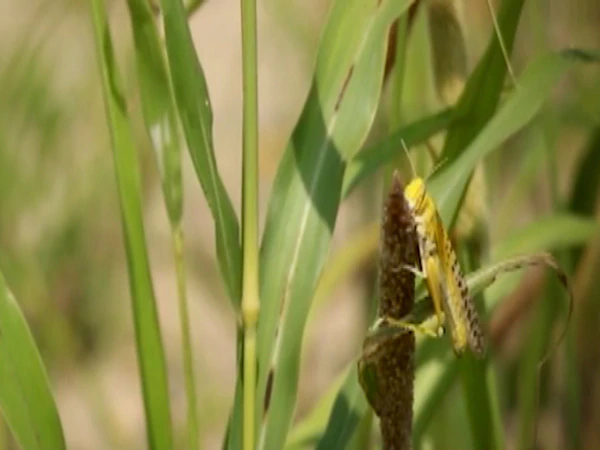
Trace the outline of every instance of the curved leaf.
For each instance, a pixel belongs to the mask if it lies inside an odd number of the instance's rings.
[[[441,155],[441,159],[448,158],[451,162],[469,145],[493,116],[499,103],[506,75],[508,62],[503,54],[499,39],[502,38],[506,51],[511,53],[523,5],[525,0],[503,0],[498,16],[498,24],[501,36],[494,33],[485,53],[470,76],[456,107],[456,119],[449,129]]]
[[[215,222],[216,248],[219,265],[228,295],[235,309],[239,311],[241,299],[241,251],[239,239],[239,227],[238,220],[229,196],[226,191],[217,168],[213,146],[212,125],[212,112],[204,73],[195,51],[185,11],[181,0],[161,0],[167,53],[173,88],[181,122],[193,164]]]
[[[325,425],[328,421],[340,390],[343,389],[343,384],[347,377],[347,372],[345,371],[331,383],[327,391],[319,400],[308,415],[301,422],[294,426],[293,430],[288,435],[285,448],[287,450],[298,450],[308,447],[314,447],[322,436]]]
[[[345,198],[362,182],[396,157],[404,144],[408,147],[417,145],[427,140],[436,134],[444,130],[452,121],[452,110],[446,110],[434,115],[421,119],[399,129],[382,141],[362,150],[349,162],[344,178],[342,198]]]
[[[584,244],[600,230],[600,225],[593,219],[572,214],[561,213],[539,219],[513,232],[502,240],[492,251],[492,259],[496,261],[519,254],[559,248],[566,248],[579,246]]]
[[[470,177],[477,163],[491,152],[499,148],[503,142],[530,122],[540,110],[549,96],[554,86],[569,66],[569,59],[562,54],[550,53],[538,58],[528,66],[518,80],[518,88],[510,94],[494,116],[472,142],[457,158],[452,164],[443,167],[433,178],[429,186],[429,190],[436,201],[442,219],[447,227],[453,223]]]
[[[137,76],[139,87],[142,110],[147,132],[152,144],[161,178],[164,201],[170,222],[178,284],[177,292],[182,341],[182,346],[187,404],[187,422],[189,446],[192,450],[198,448],[198,425],[193,360],[185,281],[185,272],[183,250],[184,246],[181,222],[183,211],[183,188],[181,170],[181,143],[179,125],[175,103],[162,45],[157,28],[155,17],[148,2],[143,0],[128,0],[136,53]]]
[[[0,409],[18,445],[24,450],[64,450],[66,447],[61,424],[51,391],[47,375],[32,335],[22,314],[3,277],[0,272]]]
[[[161,43],[155,21],[155,17],[148,2],[141,0],[128,0],[136,54],[137,73],[142,111],[147,131],[152,143],[163,185],[163,193],[171,223],[177,223],[181,220],[182,212],[182,200],[181,159],[180,154],[181,146],[179,130],[174,100],[171,90],[171,83],[163,55],[164,51]]]
[[[356,362],[351,367],[341,388],[337,396],[327,423],[324,434],[320,438],[315,450],[341,449],[346,448],[352,437],[359,423],[368,410],[368,405],[358,381],[358,373],[356,369]]]
[[[363,143],[374,119],[381,90],[389,27],[407,9],[411,1],[339,0],[333,4],[320,46],[313,84],[303,111],[278,169],[269,205],[261,251],[261,306],[258,331],[258,387],[257,416],[264,417],[263,427],[260,433],[259,448],[279,448],[283,446],[295,407],[300,353],[304,328],[314,290],[327,256],[339,205],[346,161],[353,156]]]

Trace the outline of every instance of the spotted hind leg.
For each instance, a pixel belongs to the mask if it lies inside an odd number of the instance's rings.
[[[443,329],[437,324],[417,323],[404,319],[395,319],[387,317],[380,317],[373,327],[385,326],[392,328],[398,328],[407,329],[414,332],[416,334],[424,335],[435,338],[440,337],[443,333]]]

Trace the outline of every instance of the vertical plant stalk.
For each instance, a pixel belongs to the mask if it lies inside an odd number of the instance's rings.
[[[185,277],[184,240],[181,225],[183,210],[183,188],[181,172],[181,140],[177,110],[172,81],[165,56],[164,45],[159,36],[155,14],[146,0],[128,0],[135,45],[138,82],[142,112],[148,135],[152,143],[155,159],[162,183],[162,190],[170,225],[172,246],[177,280],[177,293],[187,408],[187,423],[188,449],[198,450],[199,443],[197,403],[193,365],[193,355],[191,342]]]
[[[243,450],[254,450],[256,425],[255,417],[256,377],[256,327],[260,304],[259,299],[258,230],[258,98],[256,0],[241,0],[243,83],[243,159],[242,212],[242,239],[243,261],[242,310],[244,331],[243,374]]]
[[[384,450],[398,450],[411,448],[414,391],[415,351],[415,336],[411,330],[401,328],[390,329],[385,326],[385,318],[400,320],[412,311],[415,299],[414,274],[407,270],[397,270],[403,265],[418,266],[417,240],[413,220],[408,208],[398,174],[394,172],[389,194],[384,205],[380,245],[379,266],[379,289],[378,326],[368,334],[363,344],[363,353],[358,365],[360,383],[371,406],[379,418]]]
[[[199,446],[198,413],[193,360],[193,355],[189,322],[189,313],[186,288],[185,261],[184,252],[184,237],[181,222],[172,223],[172,237],[175,266],[177,281],[177,292],[180,321],[182,344],[185,385],[187,400],[187,429],[189,446],[191,450],[197,450]]]
[[[141,200],[140,178],[138,156],[127,111],[127,106],[122,93],[119,73],[114,56],[111,38],[103,0],[92,0],[91,6],[96,52],[106,115],[111,137],[111,145],[121,213],[121,220],[128,271],[136,344],[136,349],[144,406],[148,447],[153,450],[173,449],[173,437],[168,390],[168,377],[164,351],[146,245]]]

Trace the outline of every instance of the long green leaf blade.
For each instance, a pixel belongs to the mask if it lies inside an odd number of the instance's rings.
[[[570,60],[562,54],[551,53],[535,59],[518,79],[519,88],[512,92],[494,116],[480,133],[452,164],[440,170],[431,182],[429,188],[436,201],[443,221],[448,225],[452,223],[456,215],[471,174],[477,163],[490,153],[499,148],[503,142],[530,122],[541,109],[550,94],[552,89],[570,65]]]
[[[213,146],[212,125],[212,113],[205,76],[195,51],[185,11],[181,0],[161,0],[168,61],[176,100],[183,129],[193,164],[215,222],[216,248],[221,274],[225,282],[225,286],[233,306],[239,311],[241,299],[241,251],[239,239],[239,224],[229,196],[226,191],[217,168]]]
[[[261,308],[259,322],[259,350],[257,414],[263,417],[263,402],[267,407],[259,442],[260,449],[282,448],[295,407],[299,360],[304,327],[316,283],[326,259],[338,209],[346,160],[353,156],[365,139],[375,115],[381,89],[388,31],[393,21],[408,8],[410,1],[345,1],[334,2],[321,42],[313,84],[306,104],[278,170],[269,207],[261,253]],[[265,398],[268,385],[272,387],[269,398]]]
[[[177,293],[182,341],[182,349],[187,406],[187,431],[189,448],[195,450],[199,447],[197,403],[191,339],[185,279],[184,244],[183,230],[181,224],[183,209],[183,188],[181,172],[181,142],[176,107],[162,45],[156,24],[156,20],[149,3],[143,0],[128,0],[136,53],[137,74],[142,110],[147,132],[152,144],[161,178],[163,195],[171,227],[171,232],[177,279]]]
[[[338,449],[346,448],[351,439],[358,424],[367,412],[369,407],[358,381],[358,373],[356,369],[356,363],[353,363],[340,390],[336,398],[323,435],[320,439],[316,448],[317,450]]]
[[[93,18],[98,65],[101,77],[105,107],[111,135],[114,165],[117,181],[127,259],[137,347],[137,353],[140,370],[145,410],[148,444],[151,449],[171,449],[173,444],[164,352],[161,340],[161,336],[145,241],[145,235],[142,214],[138,160],[124,101],[119,85],[118,74],[113,54],[112,44],[102,0],[94,0],[92,4]]]
[[[500,45],[499,36],[494,34],[484,55],[471,75],[456,108],[456,119],[448,131],[441,157],[454,160],[477,135],[494,114],[498,104],[507,70],[507,65]],[[506,50],[510,54],[514,42],[524,0],[503,0],[498,16],[498,24]]]
[[[20,448],[24,450],[62,450],[66,449],[62,428],[46,372],[32,335],[16,301],[5,282],[3,275],[0,272],[0,411]]]
[[[344,178],[342,198],[346,198],[352,191],[358,185],[381,168],[392,161],[402,151],[403,145],[410,147],[420,144],[448,127],[452,119],[452,110],[446,110],[439,113],[414,122],[400,128],[382,141],[362,150],[349,162]]]
[[[564,248],[577,247],[583,245],[595,234],[600,232],[600,224],[590,218],[568,213],[560,213],[541,218],[513,232],[504,238],[493,250],[493,259],[497,261],[509,257],[525,252],[533,252],[545,250],[552,248]]]
[[[175,106],[171,88],[171,84],[156,24],[154,15],[148,2],[141,0],[128,0],[136,54],[137,74],[143,115],[146,126],[156,157],[163,185],[163,192],[169,216],[171,223],[177,223],[181,220],[182,212],[182,193],[180,153],[181,147],[180,137]]]

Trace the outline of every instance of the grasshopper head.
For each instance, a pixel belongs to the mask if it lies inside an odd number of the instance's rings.
[[[419,177],[416,177],[406,186],[404,194],[409,207],[414,214],[418,215],[422,215],[426,206],[426,198],[427,196],[426,187],[423,179]]]

